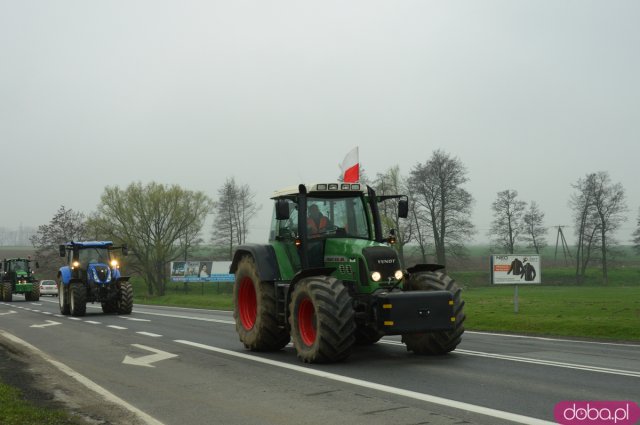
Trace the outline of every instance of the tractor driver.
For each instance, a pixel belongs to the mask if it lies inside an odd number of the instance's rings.
[[[328,220],[320,211],[318,205],[313,204],[309,206],[308,214],[307,225],[310,237],[318,237],[318,235],[326,230],[328,224]]]

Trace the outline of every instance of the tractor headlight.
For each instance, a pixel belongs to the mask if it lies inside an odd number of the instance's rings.
[[[78,268],[80,265],[79,261],[73,261],[72,264],[72,268]]]
[[[118,261],[114,259],[115,260],[110,261],[112,262],[110,263],[112,268],[117,268],[118,266]]]
[[[397,270],[394,275],[395,279],[398,280],[402,279],[404,275],[403,274],[402,270]]]
[[[381,277],[381,276],[380,272],[374,271],[371,275],[371,279],[375,282],[376,282],[380,281]]]

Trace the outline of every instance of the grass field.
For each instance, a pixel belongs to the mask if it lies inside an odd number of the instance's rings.
[[[24,400],[20,391],[13,387],[4,384],[0,382],[0,424],[5,425],[63,425],[78,424],[70,415],[62,411],[38,407]]]

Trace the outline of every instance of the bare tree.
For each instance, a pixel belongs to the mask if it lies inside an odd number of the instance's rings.
[[[153,182],[145,186],[140,183],[133,183],[123,190],[118,187],[107,187],[101,198],[97,213],[90,220],[88,224],[95,232],[115,241],[128,244],[139,269],[147,284],[147,290],[150,295],[164,295],[166,282],[168,277],[168,264],[181,256],[184,248],[179,241],[187,235],[197,235],[202,227],[207,214],[212,206],[210,199],[201,192],[188,191],[176,185],[167,186]]]
[[[529,209],[524,213],[523,218],[525,229],[522,236],[522,239],[528,242],[528,247],[534,249],[537,254],[540,254],[540,250],[547,246],[547,243],[545,237],[547,230],[543,223],[545,214],[540,210],[536,202],[532,201],[529,206]]]
[[[418,220],[423,220],[423,224],[429,228],[433,237],[435,247],[436,261],[441,264],[446,265],[446,257],[448,253],[454,256],[464,256],[464,242],[470,239],[475,231],[470,219],[473,200],[472,195],[461,186],[468,181],[466,168],[458,158],[453,157],[438,149],[425,164],[418,164],[412,169],[409,181],[410,190],[415,198],[416,206],[424,211],[414,216]]]
[[[249,222],[256,214],[260,207],[254,203],[255,194],[252,193],[248,185],[238,185],[233,177],[227,179],[218,192],[218,200],[214,203],[215,213],[212,241],[228,247],[229,260],[232,256],[234,246],[244,244],[248,234]]]
[[[594,207],[599,223],[603,280],[604,285],[608,283],[608,252],[615,243],[615,241],[610,235],[614,233],[626,219],[623,215],[627,210],[624,187],[619,183],[612,183],[608,173],[606,172],[598,172],[595,177]]]
[[[626,218],[622,214],[627,211],[624,189],[620,183],[613,184],[607,172],[588,173],[585,178],[579,180],[573,187],[577,192],[573,194],[570,200],[570,205],[573,209],[577,228],[578,242],[577,258],[578,262],[576,273],[577,281],[582,282],[586,268],[591,258],[593,248],[599,245],[600,249],[600,260],[602,265],[603,283],[608,284],[608,253],[616,243],[611,234],[615,232]]]
[[[634,245],[636,251],[640,256],[640,208],[639,210],[637,222],[637,227],[635,231],[633,233],[633,239],[632,241]]]
[[[507,250],[510,255],[514,253],[516,244],[524,228],[524,223],[523,219],[526,206],[526,202],[517,199],[518,191],[508,189],[497,193],[497,198],[492,205],[494,219],[491,226],[489,234],[495,244]]]
[[[58,246],[67,242],[75,240],[76,241],[85,239],[86,233],[85,214],[74,211],[61,206],[48,224],[39,226],[35,235],[29,239],[36,250],[35,254],[43,275],[54,275],[63,262],[59,256]]]
[[[380,209],[383,227],[383,232],[389,233],[391,229],[395,229],[397,242],[394,246],[404,264],[404,246],[413,239],[414,222],[412,220],[402,219],[398,216],[398,199],[393,198],[382,202]],[[401,177],[399,165],[390,168],[384,173],[378,173],[374,185],[377,194],[382,196],[387,195],[407,195],[409,191],[407,178]]]
[[[593,247],[599,243],[598,238],[598,226],[593,213],[593,207],[594,203],[593,196],[595,181],[595,174],[590,174],[583,179],[579,179],[572,187],[577,191],[570,198],[569,205],[573,210],[575,224],[575,232],[577,237],[576,262],[576,282],[579,284],[583,283],[585,272],[588,265],[592,259],[591,255]]]

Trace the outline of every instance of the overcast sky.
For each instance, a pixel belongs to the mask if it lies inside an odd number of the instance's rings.
[[[404,175],[439,149],[459,158],[468,169],[468,189],[475,199],[473,218],[480,239],[484,239],[492,221],[491,204],[500,190],[517,190],[522,201],[536,201],[546,214],[545,225],[572,225],[568,201],[576,181],[590,172],[605,171],[626,189],[629,213],[620,238],[626,244],[637,222],[639,206],[640,119],[640,2],[633,0],[374,1],[211,1],[52,1],[0,0],[0,115],[1,227],[35,226],[47,223],[61,205],[87,213],[95,210],[105,186],[154,181],[202,191],[214,198],[227,176],[251,186],[262,209],[251,228],[250,241],[266,241],[272,206],[269,198],[274,190],[290,185],[336,179],[339,164],[350,149],[359,145],[361,165],[370,177],[398,164]],[[573,242],[573,229],[567,229],[567,238]],[[554,229],[548,239],[555,245]]]

